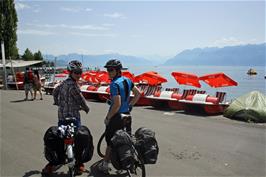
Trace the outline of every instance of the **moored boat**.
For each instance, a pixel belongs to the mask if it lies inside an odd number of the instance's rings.
[[[257,75],[257,71],[255,69],[251,68],[247,71],[248,76],[249,75]]]

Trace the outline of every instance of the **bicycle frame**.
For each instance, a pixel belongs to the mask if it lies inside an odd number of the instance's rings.
[[[74,118],[69,118],[71,119],[66,119],[65,125],[63,125],[59,126],[58,130],[60,134],[60,135],[64,140],[64,148],[66,156],[66,163],[68,166],[69,170],[69,174],[71,177],[74,176],[74,173],[75,159],[73,150],[74,144],[75,129],[76,127],[74,124],[74,122],[77,120]]]
[[[134,174],[137,174],[137,168],[140,168],[141,172],[141,176],[144,177],[146,176],[146,172],[144,163],[141,156],[139,155],[137,150],[134,145],[135,145],[135,139],[133,135],[130,135],[131,138],[133,142],[132,146],[131,144],[133,150],[135,162],[134,163],[134,167],[133,171],[131,170],[127,170],[127,175],[131,177],[133,173]],[[105,131],[101,136],[97,145],[97,150],[98,154],[100,157],[104,157],[104,155],[101,151],[101,145],[103,140],[105,136]],[[127,127],[127,123],[128,123],[130,119],[130,115],[126,114],[123,114],[121,115],[124,123],[123,131],[124,129],[127,133],[128,132]]]

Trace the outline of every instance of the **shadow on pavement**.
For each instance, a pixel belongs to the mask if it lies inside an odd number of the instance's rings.
[[[110,174],[106,175],[108,174],[105,174],[98,170],[98,164],[103,160],[101,160],[96,162],[92,165],[91,166],[91,171],[89,175],[91,177],[126,177],[128,176],[126,172],[122,173],[119,174],[114,171],[111,171]]]
[[[175,111],[173,109],[165,107],[155,107],[157,108],[153,107],[145,107],[144,109],[158,111]]]
[[[23,100],[19,100],[9,101],[12,103],[18,103],[22,102],[33,101],[33,99],[27,99],[29,100],[21,99]]]
[[[37,170],[34,170],[27,172],[21,177],[29,177],[39,174],[41,174],[41,172]]]

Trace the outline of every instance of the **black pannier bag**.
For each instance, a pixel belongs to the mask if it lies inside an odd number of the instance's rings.
[[[135,145],[138,152],[141,156],[142,157],[145,164],[155,164],[157,160],[159,152],[159,149],[157,141],[155,137],[155,132],[147,128],[143,127],[140,127],[135,133],[136,143]]]
[[[75,136],[75,140],[74,151],[76,160],[81,163],[85,163],[91,160],[91,159],[93,155],[94,149],[93,142],[93,138],[89,130],[86,126],[80,126],[77,131],[77,133]]]
[[[120,169],[126,170],[131,169],[134,162],[133,151],[132,146],[133,144],[131,138],[127,132],[123,130],[118,130],[114,135],[111,140],[111,144],[112,150],[111,155],[111,159],[113,166],[118,170],[122,170]]]
[[[62,137],[61,139],[59,135],[58,134],[58,127],[56,126],[51,126],[46,132],[43,139],[44,141],[44,154],[46,159],[53,165],[58,165],[64,163],[65,156],[64,149],[64,141]]]

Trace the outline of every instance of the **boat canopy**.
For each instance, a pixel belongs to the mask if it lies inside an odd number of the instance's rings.
[[[87,71],[81,74],[83,75],[81,76],[83,80],[84,79],[86,81],[90,82],[94,84],[109,83],[110,83],[110,79],[108,73],[105,71]]]
[[[158,72],[151,71],[147,72],[146,72],[139,75],[135,77],[135,81],[140,83],[144,83],[150,85],[159,85],[163,83],[167,82],[167,79],[157,73]]]
[[[238,84],[237,82],[232,79],[228,76],[223,73],[215,73],[211,74],[208,74],[200,77],[199,79],[203,81],[209,85],[210,86],[214,88],[223,87],[233,86],[237,86]]]
[[[199,79],[197,75],[191,73],[181,72],[172,72],[171,74],[177,82],[178,84],[183,85],[187,85],[196,87],[200,88],[201,86],[199,82]]]
[[[134,74],[130,73],[132,72],[126,71],[122,71],[122,76],[129,78],[132,82],[135,82],[135,78]]]

